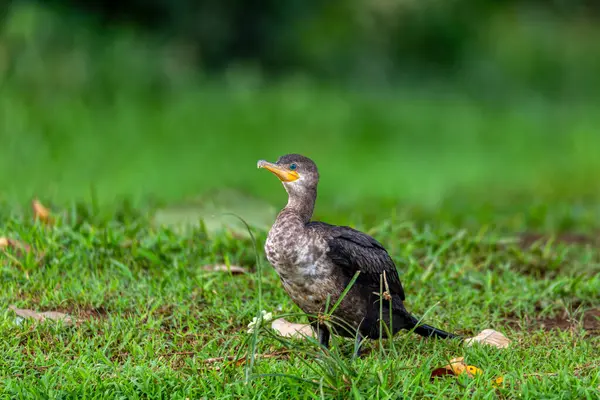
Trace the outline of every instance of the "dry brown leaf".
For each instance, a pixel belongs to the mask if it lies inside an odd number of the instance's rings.
[[[448,375],[457,376],[465,374],[470,377],[473,377],[478,374],[483,374],[482,370],[474,366],[464,363],[464,357],[460,357],[450,360],[449,364],[445,366],[438,368],[434,369],[431,374],[431,379],[435,378],[435,377]]]
[[[34,199],[32,202],[32,207],[35,219],[39,220],[44,223],[49,224],[53,223],[54,221],[50,214],[50,211],[44,206],[41,203],[38,199]]]
[[[247,360],[247,356],[245,355],[239,358],[235,356],[216,357],[203,360],[202,362],[206,364],[210,364],[215,363],[226,361],[235,361],[237,364],[245,362]],[[255,354],[254,357],[255,359],[262,358],[264,359],[280,357],[289,353],[289,350],[279,350],[281,351],[276,351],[272,353],[262,354]]]
[[[71,324],[75,321],[71,317],[66,314],[59,312],[52,311],[42,312],[38,312],[33,310],[27,309],[20,309],[12,305],[8,307],[17,314],[17,316],[24,318],[30,318],[42,322],[47,319],[52,320],[62,320],[67,324]]]
[[[288,337],[302,338],[306,336],[311,337],[316,337],[312,328],[309,324],[305,324],[293,323],[281,318],[272,321],[271,328],[278,332],[281,336]]]
[[[0,237],[0,250],[3,250],[9,248],[13,248],[17,250],[29,252],[31,249],[29,245],[25,243],[21,242],[17,240],[11,239],[4,237]]]
[[[240,266],[232,265],[228,266],[224,264],[217,264],[215,265],[207,265],[202,268],[203,270],[213,272],[229,272],[235,275],[239,274],[243,274],[247,272],[244,268]]]
[[[476,336],[471,338],[465,339],[464,343],[469,346],[476,342],[483,344],[487,344],[499,348],[504,348],[508,347],[511,342],[508,338],[501,333],[491,329],[485,329]]]
[[[217,357],[206,359],[202,361],[205,364],[214,364],[224,362],[234,363],[237,367],[241,365],[248,361],[247,355],[244,355],[240,357],[233,356]],[[256,359],[284,358],[289,356],[289,350],[283,350],[279,351],[276,351],[272,353],[264,354],[255,354],[254,357]],[[214,369],[218,371],[222,368],[219,366],[215,366]],[[194,355],[194,352],[189,353]]]

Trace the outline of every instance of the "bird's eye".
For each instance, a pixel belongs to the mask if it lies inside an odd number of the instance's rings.
[[[291,169],[289,170],[295,170],[297,169],[297,165],[294,163],[292,163],[289,168]]]

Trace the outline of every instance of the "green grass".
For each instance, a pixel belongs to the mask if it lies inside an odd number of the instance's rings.
[[[598,316],[600,305],[600,156],[598,99],[552,101],[508,89],[471,92],[455,85],[437,86],[420,82],[379,90],[346,90],[318,86],[302,79],[266,83],[258,76],[232,72],[219,83],[192,80],[184,62],[171,65],[164,49],[123,31],[100,40],[85,29],[24,10],[1,33],[0,46],[10,57],[0,64],[0,235],[32,244],[34,253],[0,252],[0,398],[441,398],[533,398],[596,399],[600,390]],[[312,342],[281,339],[265,328],[249,336],[246,326],[263,309],[303,322],[261,252],[266,230],[286,196],[276,178],[255,168],[257,159],[272,159],[289,152],[301,152],[317,161],[322,175],[315,217],[329,222],[350,224],[371,233],[384,243],[397,263],[408,296],[407,307],[434,325],[469,336],[489,327],[501,331],[514,342],[503,350],[424,339],[403,332],[392,341],[370,344],[364,359],[351,360],[352,341],[341,341],[326,355]],[[460,355],[485,373],[474,380],[429,379],[431,370]],[[27,321],[18,324],[10,307],[63,311],[79,319],[75,326]],[[56,227],[34,225],[25,205],[37,195],[60,216]],[[224,262],[242,265],[249,273],[235,276],[205,271],[201,266]],[[258,240],[258,253],[239,222],[228,211],[250,222]],[[501,389],[490,386],[496,376],[506,377]],[[237,359],[252,354],[278,355],[271,358]],[[550,239],[527,245],[539,233]]]
[[[357,226],[373,234],[387,246],[398,265],[406,289],[409,309],[436,326],[471,336],[486,328],[497,329],[514,341],[510,347],[502,350],[480,346],[465,348],[456,343],[422,339],[410,333],[400,333],[393,341],[373,342],[367,346],[368,354],[358,361],[351,358],[352,341],[340,340],[328,355],[310,341],[280,338],[267,328],[259,330],[256,335],[246,333],[247,324],[264,309],[301,323],[305,320],[286,295],[274,271],[265,263],[262,251],[265,231],[256,230],[261,269],[256,265],[253,241],[231,233],[212,234],[200,228],[178,232],[154,225],[148,209],[101,216],[88,206],[59,213],[58,225],[48,228],[33,222],[29,214],[2,219],[2,234],[32,244],[33,255],[2,255],[0,305],[5,312],[0,314],[0,388],[3,398],[341,398],[550,398],[597,399],[600,382],[598,321],[580,322],[585,312],[599,307],[600,255],[597,236],[584,243],[542,241],[526,246],[507,230],[502,217],[486,228],[482,222],[490,220],[483,208],[471,207],[469,212],[479,229],[467,229],[444,217],[412,213],[408,207],[401,218],[393,215],[380,219],[376,226]],[[9,304],[22,308],[64,311],[81,320],[74,326],[27,321],[17,325]],[[428,379],[432,369],[459,355],[485,372],[474,379]],[[243,265],[249,274],[233,275],[204,271],[201,266],[224,262]],[[280,354],[272,358],[255,357],[252,364],[234,361],[239,356],[254,354]],[[505,384],[499,389],[490,384],[496,376],[505,376]],[[446,214],[461,215],[461,210],[447,205]],[[574,226],[590,225],[581,213]],[[562,321],[557,330],[547,329],[552,320]],[[562,210],[549,209],[548,215],[561,215]],[[218,356],[226,360],[206,362]]]
[[[259,87],[234,81],[229,85],[196,85],[164,94],[139,94],[126,86],[106,96],[95,86],[76,90],[62,87],[24,90],[22,85],[7,83],[0,98],[0,181],[5,199],[26,200],[35,195],[65,204],[74,200],[96,201],[111,205],[117,196],[141,200],[151,196],[169,203],[216,188],[235,187],[274,203],[283,199],[277,182],[256,171],[256,160],[263,158],[273,160],[285,153],[300,152],[314,159],[322,170],[321,209],[326,216],[367,204],[387,205],[402,200],[433,206],[444,198],[475,189],[485,193],[514,191],[535,197],[598,194],[600,163],[596,150],[600,145],[596,127],[600,124],[596,103],[560,104],[517,96],[509,102],[473,98],[458,91],[448,93],[399,87],[397,93],[363,93],[292,83]]]
[[[96,397],[155,398],[440,398],[596,398],[600,382],[597,322],[592,321],[599,307],[600,273],[598,186],[598,117],[593,103],[567,105],[516,97],[508,103],[410,88],[401,93],[359,93],[292,83],[262,87],[241,84],[197,85],[158,94],[138,93],[126,85],[107,96],[97,87],[49,90],[52,85],[27,91],[19,84],[8,81],[0,98],[0,183],[3,187],[0,234],[32,244],[35,255],[2,255],[0,301],[0,361],[0,389],[5,397],[92,398]],[[400,334],[392,341],[369,345],[370,352],[363,360],[351,360],[352,342],[343,341],[327,356],[312,343],[278,338],[265,329],[255,337],[246,333],[246,326],[263,308],[301,322],[303,318],[284,292],[274,271],[264,261],[262,246],[266,230],[286,195],[275,178],[254,168],[258,158],[274,159],[287,152],[301,152],[316,159],[322,174],[316,218],[349,224],[370,232],[386,245],[397,262],[408,296],[408,308],[432,324],[470,336],[488,327],[504,332],[514,343],[509,349],[464,348],[455,343],[423,340],[411,334]],[[76,326],[16,322],[10,307],[65,311],[81,320]],[[483,370],[485,376],[472,380],[443,379],[430,382],[430,371],[459,355]],[[62,215],[54,229],[37,226],[22,208],[36,195]],[[586,235],[586,242],[545,241],[528,248],[519,243],[520,234]],[[250,274],[238,276],[206,272],[201,266],[223,262],[244,265]],[[258,253],[264,269],[258,274],[255,248],[229,211],[251,222],[258,239]],[[228,360],[246,354],[276,354],[288,350],[287,354],[246,363]],[[157,215],[169,228],[153,223],[153,204],[164,208]],[[506,376],[504,387],[491,387],[492,378]],[[199,217],[207,218],[206,231],[195,223]],[[192,229],[179,229],[182,221],[192,222]],[[224,223],[234,231],[217,232]],[[206,362],[220,356],[224,361]]]

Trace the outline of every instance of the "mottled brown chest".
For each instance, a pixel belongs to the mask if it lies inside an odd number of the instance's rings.
[[[329,312],[334,306],[342,295],[346,287],[334,274],[317,280],[307,280],[305,285],[293,281],[281,279],[284,288],[294,303],[307,314],[316,315]],[[352,287],[332,314],[342,320],[356,328],[361,324],[368,312],[368,305],[366,299],[359,295],[359,287]]]
[[[322,232],[307,229],[292,218],[284,217],[280,217],[269,233],[265,246],[265,252],[268,260],[280,277],[284,289],[295,304],[308,314],[316,314],[323,313],[332,308],[343,292],[347,282],[339,268],[327,256],[328,247],[327,242]],[[334,314],[341,316],[349,323],[356,326],[364,317],[368,306],[356,292],[356,288],[351,290],[339,306]]]
[[[332,270],[335,266],[330,262],[327,256],[328,245],[325,239],[317,232],[307,229],[304,223],[294,216],[282,213],[270,231],[265,244],[265,252],[268,260],[280,277],[284,288],[294,302],[300,307],[307,312],[320,308],[326,303],[327,295],[338,290],[338,284],[332,276]]]
[[[297,273],[299,269],[306,270],[310,270],[322,262],[328,247],[325,239],[316,232],[307,229],[306,224],[299,218],[295,215],[291,213],[281,212],[275,223],[270,230],[265,245],[265,252],[268,260],[279,273]]]

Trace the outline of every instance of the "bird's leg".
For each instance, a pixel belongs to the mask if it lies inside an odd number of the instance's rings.
[[[329,348],[330,334],[330,332],[327,326],[323,324],[318,324],[317,327],[317,334],[320,345],[321,345],[327,349]]]
[[[356,334],[355,344],[354,348],[353,359],[358,358],[361,356],[362,342],[364,338],[363,337],[358,331]]]

